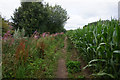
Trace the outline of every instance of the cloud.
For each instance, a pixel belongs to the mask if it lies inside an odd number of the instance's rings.
[[[83,26],[89,23],[97,21],[100,19],[107,20],[105,19],[109,19],[110,21],[111,17],[116,18],[117,18],[118,13],[117,9],[118,11],[118,1],[120,0],[43,0],[47,2],[48,2],[52,5],[58,4],[62,6],[63,8],[67,10],[68,14],[70,17],[70,18],[67,22],[65,26],[66,29],[75,29],[79,27],[82,28],[82,26]]]
[[[20,1],[18,0],[10,0],[4,1],[6,0],[1,0],[0,3],[0,10],[2,17],[7,18],[5,19],[10,19],[14,12],[16,8],[18,8],[20,5]]]
[[[67,30],[70,29],[82,28],[82,26],[87,25],[87,24],[92,22],[97,21],[100,19],[104,20],[109,19],[110,21],[111,17],[116,18],[118,17],[118,1],[120,0],[44,0],[44,2],[47,2],[51,4],[51,5],[55,5],[55,4],[63,6],[61,7],[65,9],[66,9],[70,18],[66,23],[65,27]],[[0,11],[2,14],[2,16],[6,16],[7,19],[10,19],[10,16],[12,16],[15,9],[16,7],[17,9],[20,5],[20,0],[10,0],[4,1],[6,0],[1,0],[0,3]]]

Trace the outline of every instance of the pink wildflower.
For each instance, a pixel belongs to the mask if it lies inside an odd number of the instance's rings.
[[[7,31],[8,35],[10,32],[11,31]]]
[[[10,29],[13,29],[13,26],[9,26]]]
[[[61,35],[65,33],[61,32],[60,35],[61,33]]]
[[[45,37],[46,33],[44,33],[43,32],[42,37]]]
[[[34,34],[38,32],[36,31],[35,31]]]
[[[37,39],[38,37],[39,36],[35,35],[34,38]]]

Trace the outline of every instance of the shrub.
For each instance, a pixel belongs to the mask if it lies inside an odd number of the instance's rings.
[[[68,72],[72,73],[79,72],[81,70],[80,67],[81,66],[79,61],[69,61],[67,64]]]

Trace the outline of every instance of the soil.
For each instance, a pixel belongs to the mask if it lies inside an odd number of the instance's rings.
[[[65,61],[66,53],[67,42],[65,41],[67,41],[67,37],[65,37],[64,42],[64,48],[62,50],[62,54],[60,54],[64,56],[64,57],[59,59],[58,62],[58,68],[56,74],[56,78],[68,78],[68,74],[66,66],[65,62],[66,63]]]

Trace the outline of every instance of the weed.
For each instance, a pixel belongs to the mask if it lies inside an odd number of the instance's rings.
[[[67,66],[68,72],[73,73],[79,72],[81,69],[80,68],[81,66],[79,61],[69,61],[68,63],[67,61]]]

